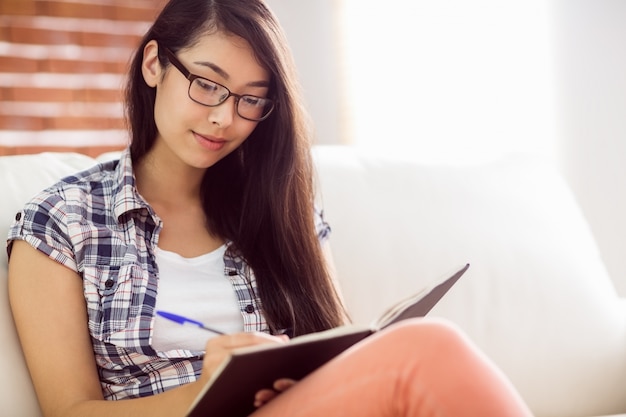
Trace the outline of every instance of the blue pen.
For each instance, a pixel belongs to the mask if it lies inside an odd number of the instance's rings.
[[[160,316],[180,324],[191,324],[220,335],[226,334],[223,332],[206,326],[202,323],[198,321],[184,317],[184,316],[162,311],[157,311],[156,314]]]

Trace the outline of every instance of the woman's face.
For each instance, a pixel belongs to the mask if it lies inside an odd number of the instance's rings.
[[[256,127],[258,123],[244,119],[237,114],[235,97],[231,96],[223,103],[215,107],[208,107],[191,100],[188,94],[190,81],[174,65],[168,65],[164,71],[158,61],[157,54],[159,46],[155,41],[151,41],[144,50],[143,72],[146,83],[152,87],[156,87],[156,97],[154,115],[157,128],[157,136],[153,151],[173,157],[190,166],[201,169],[210,167],[241,145]],[[250,45],[242,38],[219,32],[203,36],[193,47],[179,51],[176,56],[183,66],[191,73],[223,85],[233,93],[238,95],[247,94],[259,97],[267,97],[270,78],[269,74],[257,61]]]

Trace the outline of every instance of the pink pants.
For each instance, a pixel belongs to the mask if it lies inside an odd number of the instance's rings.
[[[423,319],[405,320],[373,335],[348,350],[255,412],[252,417],[284,416],[295,417],[349,417],[353,416],[364,417],[416,416],[425,417],[528,417],[532,414],[504,375],[455,328],[439,320]]]

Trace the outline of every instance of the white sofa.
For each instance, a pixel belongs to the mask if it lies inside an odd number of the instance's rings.
[[[520,156],[481,165],[428,165],[405,158],[376,156],[350,147],[316,147],[315,152],[320,188],[320,201],[333,230],[331,241],[339,278],[349,310],[356,322],[368,322],[395,300],[417,290],[467,261],[472,265],[467,273],[431,313],[454,321],[500,366],[519,390],[537,417],[574,417],[626,413],[626,301],[617,295],[583,216],[565,182],[549,164]],[[36,155],[0,157],[0,234],[4,235],[17,210],[33,193],[66,174],[91,166],[97,161],[82,155],[45,153]],[[12,323],[6,292],[6,252],[0,251],[0,329],[3,353],[0,357],[0,415],[8,417],[36,417],[40,415]]]

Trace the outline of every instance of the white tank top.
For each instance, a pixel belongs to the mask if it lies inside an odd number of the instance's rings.
[[[224,254],[227,246],[223,245],[214,251],[194,258],[185,258],[176,253],[163,250],[159,248],[155,249],[156,260],[159,270],[158,292],[156,302],[156,310],[164,311],[184,316],[226,333],[243,332],[243,321],[236,296],[228,277],[224,273]],[[181,325],[156,315],[152,340],[152,346],[155,350],[163,352],[180,349],[204,351],[206,342],[216,334],[192,325]]]

